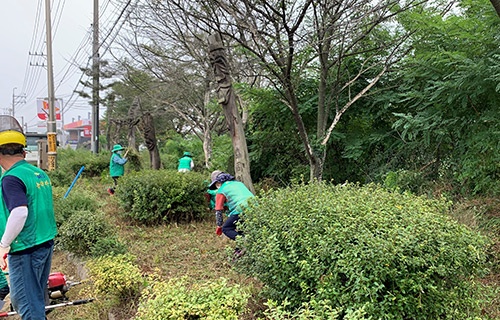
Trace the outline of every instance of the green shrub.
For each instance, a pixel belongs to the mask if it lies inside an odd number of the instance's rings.
[[[85,167],[81,175],[83,177],[100,177],[102,173],[109,170],[109,166],[110,154],[105,152],[96,155],[85,149],[80,149],[74,150],[70,148],[63,149],[58,149],[58,160],[56,172],[50,174],[52,179],[52,175],[58,179],[68,175],[69,183],[66,183],[68,187],[82,166],[86,166]]]
[[[334,320],[340,318],[340,312],[337,310],[332,308],[329,301],[317,301],[313,300],[303,303],[300,308],[297,309],[292,312],[287,309],[289,303],[286,299],[280,304],[270,299],[265,305],[269,307],[264,312],[265,320],[279,320],[286,319],[309,320],[324,320],[322,319]],[[366,312],[361,308],[360,310],[348,310],[342,317],[343,320],[360,320],[365,319]]]
[[[128,255],[117,255],[115,256],[105,256],[91,260],[87,264],[90,278],[93,284],[93,292],[96,297],[101,297],[104,299],[116,300],[117,302],[121,302],[136,298],[144,286],[144,280],[142,277],[141,271],[135,262],[132,256]]]
[[[99,209],[99,205],[96,194],[86,190],[73,190],[65,199],[64,196],[65,192],[62,194],[60,188],[54,188],[54,208],[57,225],[60,226],[76,211],[88,211],[93,212]]]
[[[109,237],[100,238],[93,244],[90,250],[90,255],[94,257],[109,256],[126,254],[128,250],[127,251],[127,247],[114,236],[107,236]]]
[[[47,173],[51,181],[53,187],[66,187],[66,189],[70,186],[73,180],[76,175],[76,173],[73,175],[64,170],[54,170],[52,171],[48,171]]]
[[[384,180],[384,185],[391,190],[410,191],[415,194],[425,194],[425,190],[430,190],[426,184],[428,183],[425,178],[421,172],[406,170],[389,171]]]
[[[83,210],[85,211],[76,211],[63,223],[59,229],[59,236],[58,240],[62,248],[63,249],[74,253],[78,255],[86,255],[90,253],[93,246],[100,238],[108,237],[113,234],[112,226],[107,222],[101,212],[93,212]]]
[[[207,211],[206,201],[203,195],[206,188],[205,180],[206,176],[196,172],[182,173],[171,170],[142,170],[144,171],[128,174],[121,178],[116,194],[123,208],[125,216],[146,224],[151,224],[165,222],[187,222],[204,218]]]
[[[263,281],[267,297],[280,302],[288,299],[291,308],[299,308],[306,301],[331,301],[331,308],[341,311],[341,317],[350,310],[362,310],[375,319],[465,319],[480,312],[479,290],[474,281],[487,272],[485,267],[487,239],[454,221],[447,215],[449,205],[446,201],[430,200],[405,193],[390,192],[373,185],[361,187],[353,185],[335,186],[324,183],[317,183],[272,191],[259,198],[259,205],[244,212],[244,223],[239,226],[247,236],[237,241],[246,248],[246,253],[235,266],[240,270]]]
[[[171,279],[167,282],[157,281],[150,281],[151,285],[142,292],[138,309],[135,319],[140,320],[188,319],[211,319],[238,320],[240,316],[245,310],[249,296],[249,294],[236,285],[229,286],[226,279],[221,278],[216,282],[209,282],[188,286],[187,279],[184,278],[180,279]]]

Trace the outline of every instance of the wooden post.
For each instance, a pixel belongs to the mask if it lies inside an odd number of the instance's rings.
[[[235,175],[236,179],[244,183],[251,192],[255,193],[250,173],[250,164],[247,145],[242,120],[236,102],[236,96],[233,87],[229,69],[230,69],[220,35],[214,34],[208,37],[210,63],[211,63],[217,85],[218,102],[222,106],[230,132],[233,146]]]

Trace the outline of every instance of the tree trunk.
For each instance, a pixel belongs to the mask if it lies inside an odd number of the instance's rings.
[[[490,1],[495,9],[495,12],[496,10],[498,16],[500,17],[500,0],[490,0]]]
[[[203,147],[205,159],[205,166],[208,170],[211,166],[212,148],[212,138],[210,121],[208,115],[207,116],[208,105],[210,101],[210,81],[206,78],[205,92],[204,96],[203,121],[204,125],[203,126]]]
[[[128,142],[128,148],[133,149],[131,150],[137,151],[135,133],[136,129],[136,125],[137,125],[139,121],[137,118],[137,110],[139,109],[139,105],[140,103],[139,98],[136,97],[129,110],[128,115],[128,136],[127,134]]]
[[[142,119],[143,127],[144,131],[143,132],[145,144],[149,152],[150,160],[150,167],[155,170],[159,170],[161,165],[159,150],[157,146],[157,142],[154,124],[153,119],[149,112],[144,114]]]
[[[231,136],[233,147],[235,171],[235,177],[246,185],[248,189],[254,193],[253,185],[250,173],[250,164],[245,135],[241,118],[236,103],[236,96],[233,89],[229,69],[229,65],[225,53],[221,38],[219,34],[213,34],[208,37],[210,60],[214,73],[217,84],[217,90],[219,102],[223,108]]]

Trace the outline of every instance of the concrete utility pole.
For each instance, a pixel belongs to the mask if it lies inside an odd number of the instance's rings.
[[[93,65],[92,69],[93,79],[93,109],[91,141],[91,148],[93,153],[96,154],[99,152],[99,85],[99,21],[98,12],[99,14],[98,5],[98,0],[94,0],[93,17]]]
[[[53,67],[52,40],[51,23],[50,4],[50,0],[45,0],[46,34],[47,62],[48,90],[49,115],[47,123],[47,131],[48,161],[47,159],[48,170],[51,171],[56,169],[57,152],[57,135],[56,126],[55,103],[55,97],[53,77]]]

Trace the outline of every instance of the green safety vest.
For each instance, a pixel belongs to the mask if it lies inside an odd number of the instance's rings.
[[[113,177],[120,177],[124,175],[124,164],[120,164],[113,161],[114,158],[117,157],[121,159],[123,159],[120,154],[114,153],[113,153],[110,159],[110,176]]]
[[[178,170],[182,169],[186,169],[190,171],[191,169],[191,164],[192,158],[187,156],[180,158],[179,161]]]
[[[57,234],[56,220],[55,219],[53,205],[52,186],[49,177],[43,170],[28,163],[23,159],[12,166],[9,170],[5,171],[0,180],[0,191],[1,189],[1,180],[7,176],[14,176],[20,179],[26,185],[28,214],[24,227],[11,245],[11,252],[15,252],[30,248],[48,241],[54,239]],[[0,206],[0,234],[4,234],[7,220],[10,214],[2,196],[2,203]]]
[[[234,181],[227,181],[222,184],[217,191],[217,194],[223,194],[226,198],[226,204],[229,211],[228,216],[240,214],[247,205],[249,199],[255,197],[241,181],[232,180]]]

